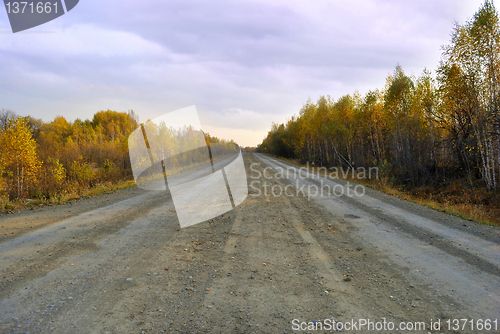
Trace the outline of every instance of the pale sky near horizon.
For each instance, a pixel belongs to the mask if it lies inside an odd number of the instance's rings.
[[[0,108],[10,109],[20,115],[31,115],[49,122],[59,114],[70,120],[91,118],[98,110],[135,111],[142,121],[191,105],[196,105],[204,130],[215,136],[233,139],[242,146],[255,146],[266,136],[272,122],[282,122],[299,111],[309,97],[315,102],[321,95],[329,95],[335,99],[358,90],[361,94],[384,86],[386,78],[399,63],[407,74],[420,75],[424,68],[434,71],[440,62],[441,46],[449,43],[454,22],[465,23],[479,8],[484,0],[387,0],[331,1],[319,0],[312,2],[289,0],[219,1],[164,0],[120,1],[81,0],[73,10],[53,21],[20,33],[12,34],[5,9],[0,10]]]

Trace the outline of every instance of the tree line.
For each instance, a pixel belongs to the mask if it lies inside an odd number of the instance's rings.
[[[489,191],[498,191],[500,187],[500,31],[498,12],[491,1],[485,1],[472,18],[463,24],[455,23],[450,44],[443,48],[442,58],[435,75],[426,69],[419,77],[408,76],[399,64],[391,76],[387,77],[385,87],[371,91],[363,96],[358,93],[346,95],[337,99],[321,96],[316,103],[309,100],[301,109],[298,116],[291,117],[285,124],[273,124],[267,136],[258,147],[259,151],[315,163],[324,166],[343,166],[350,168],[378,166],[381,174],[390,177],[393,181],[410,185],[414,187],[426,184],[438,185],[459,179],[463,180],[471,187],[484,186]]]
[[[137,115],[133,112],[100,111],[93,115],[93,119],[84,121],[80,119],[70,122],[60,115],[48,123],[30,116],[21,117],[9,110],[1,109],[0,114],[0,199],[5,198],[10,200],[30,198],[47,199],[66,194],[75,194],[105,182],[133,179],[128,144],[130,134],[140,126]],[[164,126],[155,130],[156,136],[162,137],[167,147],[163,149],[171,150],[178,146],[180,139],[186,140],[184,133],[173,136],[172,130]],[[204,142],[220,149],[235,147],[235,143],[217,138],[204,132],[201,137]],[[161,136],[166,133],[171,135],[167,140]],[[190,158],[189,151],[182,158]]]
[[[69,193],[92,187],[101,182],[114,181],[125,178],[130,175],[130,161],[128,157],[127,139],[130,133],[138,127],[138,119],[132,110],[127,113],[108,110],[96,113],[91,120],[77,120],[70,122],[60,115],[50,122],[44,122],[31,116],[21,117],[8,110],[0,110],[0,197],[7,197],[12,200],[18,198],[48,198],[65,193]]]

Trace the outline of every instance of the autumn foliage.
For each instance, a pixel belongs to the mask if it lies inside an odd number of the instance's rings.
[[[13,199],[34,198],[49,198],[71,192],[77,192],[103,182],[129,178],[131,174],[127,143],[128,135],[138,127],[138,120],[133,112],[126,113],[107,110],[96,113],[91,120],[68,122],[63,116],[58,116],[51,122],[46,123],[41,120],[30,117],[17,117],[13,112],[2,110],[0,114],[0,195]]]
[[[298,115],[283,124],[273,124],[270,132],[258,149],[263,152],[324,166],[341,166],[345,168],[378,167],[382,176],[387,178],[394,184],[403,185],[411,189],[421,186],[437,187],[458,182],[469,188],[484,188],[489,192],[500,191],[500,27],[498,14],[492,2],[487,0],[475,15],[463,25],[455,24],[450,45],[444,48],[442,59],[434,77],[427,69],[418,77],[408,76],[399,65],[387,79],[386,86],[379,90],[373,90],[362,96],[356,93],[335,99],[321,96],[316,103],[309,101],[303,106]]]
[[[15,200],[60,198],[65,196],[74,197],[86,190],[94,189],[99,185],[114,183],[125,180],[133,180],[128,144],[130,134],[140,126],[137,116],[131,111],[127,113],[108,110],[96,113],[91,120],[76,120],[69,123],[63,116],[59,116],[49,123],[29,116],[21,118],[9,110],[0,110],[0,200]],[[201,138],[202,143],[193,143],[192,129],[187,128],[177,133],[166,125],[151,130],[157,135],[148,140],[162,140],[163,153],[169,156],[169,166],[174,169],[177,165],[173,162],[178,162],[180,166],[196,165],[197,158],[195,149],[176,156],[172,152],[186,145],[194,147],[210,144],[219,155],[235,149],[235,143],[211,136],[207,133],[202,133]],[[145,164],[151,164],[148,158]]]
[[[6,125],[0,138],[2,171],[6,174],[11,196],[21,198],[29,194],[30,190],[37,186],[38,182],[38,175],[42,165],[38,158],[36,150],[36,144],[27,125],[27,120],[23,118],[15,119],[11,117]]]

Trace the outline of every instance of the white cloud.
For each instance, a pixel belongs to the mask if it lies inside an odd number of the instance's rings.
[[[133,33],[122,31],[117,31],[96,26],[89,24],[77,24],[52,33],[38,34],[25,34],[21,33],[15,34],[0,34],[0,51],[21,55],[29,55],[39,57],[55,57],[55,58],[96,56],[100,58],[119,57],[168,57],[169,53],[166,48],[157,43],[149,41],[138,35]]]
[[[462,22],[473,14],[484,0],[403,1],[395,0],[361,0],[357,1],[321,0],[306,2],[301,0],[201,1],[183,0],[115,1],[85,0],[66,15],[26,34],[0,34],[0,99],[2,107],[49,120],[59,113],[70,119],[91,117],[96,111],[107,108],[122,111],[133,109],[145,120],[195,103],[205,124],[213,130],[232,137],[243,145],[256,144],[264,137],[272,121],[282,121],[298,111],[310,96],[314,101],[321,95],[331,95],[334,99],[358,89],[362,94],[370,89],[382,88],[386,77],[399,62],[406,72],[419,75],[425,66],[432,71],[437,67],[441,52],[440,45],[448,43],[454,19]],[[5,13],[0,12],[0,29],[7,27]],[[54,33],[36,34],[46,30]]]

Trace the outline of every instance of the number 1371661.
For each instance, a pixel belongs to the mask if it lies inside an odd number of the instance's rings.
[[[445,327],[450,331],[469,331],[469,330],[473,331],[477,330],[482,331],[498,331],[498,319],[480,319],[476,320],[470,319],[449,319],[444,322]]]
[[[48,14],[53,12],[56,13],[58,12],[58,3],[56,2],[53,3],[49,2],[7,2],[5,4],[8,14],[25,14],[23,13],[37,14],[35,13],[41,14],[43,13]]]

